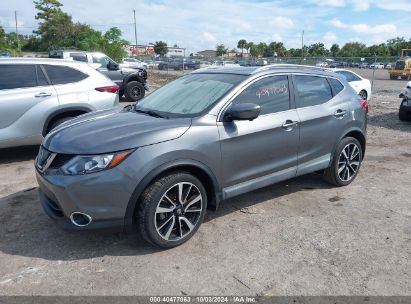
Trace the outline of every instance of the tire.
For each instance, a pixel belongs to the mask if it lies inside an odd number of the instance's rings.
[[[393,80],[397,80],[398,77],[390,75],[390,79]]]
[[[48,133],[57,127],[65,122],[70,120],[76,117],[68,116],[66,117],[64,117],[57,120],[52,123],[49,127],[47,133]]]
[[[137,81],[131,81],[127,83],[124,94],[126,98],[127,102],[136,102],[142,99],[145,95],[145,89],[142,83],[141,83]]]
[[[409,118],[408,112],[401,104],[399,111],[399,120],[402,121],[407,121],[411,120]]]
[[[365,90],[361,90],[358,95],[364,100],[367,100],[368,96],[367,92]]]
[[[185,172],[174,172],[159,178],[146,188],[139,200],[135,216],[136,222],[141,235],[145,240],[154,245],[163,248],[170,248],[178,246],[190,239],[196,232],[203,221],[207,206],[207,198],[205,189],[201,182],[194,176]],[[181,189],[182,195],[179,195]],[[183,198],[180,201],[179,197]]]
[[[337,146],[333,156],[332,162],[330,167],[326,169],[323,176],[326,181],[336,186],[345,186],[350,184],[356,177],[359,171],[363,157],[362,150],[360,142],[356,139],[352,137],[344,137]],[[347,163],[347,158],[343,155],[343,149],[350,159]],[[353,159],[352,156],[356,156]]]

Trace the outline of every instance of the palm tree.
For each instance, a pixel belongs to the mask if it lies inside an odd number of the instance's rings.
[[[240,48],[242,52],[242,58],[243,56],[243,50],[247,48],[248,44],[246,40],[244,39],[242,39],[238,41],[237,48]]]

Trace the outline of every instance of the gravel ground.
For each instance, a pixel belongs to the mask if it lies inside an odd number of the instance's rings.
[[[400,122],[397,117],[399,102],[398,93],[405,85],[405,81],[389,81],[387,71],[376,71],[373,96],[370,105],[367,152],[358,179],[348,187],[334,188],[323,182],[319,176],[314,174],[297,178],[225,201],[217,212],[208,212],[205,221],[195,236],[186,244],[170,250],[159,250],[147,244],[134,232],[126,234],[92,233],[68,233],[55,226],[45,215],[39,205],[33,167],[37,146],[0,151],[0,295],[234,295],[411,295],[411,189],[408,184],[411,172],[407,165],[411,157],[411,124]],[[170,76],[155,72],[150,74],[150,83],[162,85]],[[372,70],[360,70],[361,74],[370,78]]]

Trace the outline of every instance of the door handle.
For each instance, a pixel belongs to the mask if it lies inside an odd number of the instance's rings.
[[[52,95],[52,93],[40,92],[42,93],[39,93],[35,95],[34,96],[34,97],[39,98],[44,97],[48,97]]]
[[[284,128],[286,130],[293,130],[291,129],[298,125],[298,121],[286,120],[287,121],[283,123],[282,128]]]
[[[337,118],[342,118],[346,115],[347,111],[339,109],[338,110],[334,112],[334,116]]]

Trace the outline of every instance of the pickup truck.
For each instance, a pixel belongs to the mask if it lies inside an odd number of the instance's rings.
[[[97,70],[108,77],[120,87],[119,96],[125,96],[127,102],[137,102],[145,96],[145,91],[149,90],[147,82],[147,71],[143,68],[134,69],[126,68],[121,68],[113,59],[102,53],[96,52],[92,52],[61,50],[54,50],[49,52],[49,58],[68,59],[85,62],[98,65]]]

